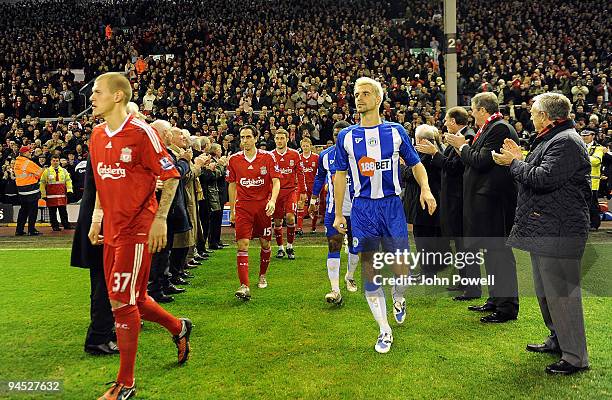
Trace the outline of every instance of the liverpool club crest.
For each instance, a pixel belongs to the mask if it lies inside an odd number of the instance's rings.
[[[132,149],[131,149],[127,147],[121,149],[120,161],[126,163],[128,163],[132,161]]]
[[[267,173],[267,168],[264,166],[263,165],[260,169],[260,174],[262,175],[266,175]]]

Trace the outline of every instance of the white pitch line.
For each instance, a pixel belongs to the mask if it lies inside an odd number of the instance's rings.
[[[40,248],[28,248],[22,247],[24,248],[0,248],[0,252],[3,251],[39,251],[60,250],[71,250],[71,247],[62,247]],[[328,248],[328,245],[304,245],[294,247],[299,250],[301,248]],[[597,242],[592,244],[612,244],[612,240],[607,242]],[[235,245],[231,245],[226,248],[235,249],[236,247]],[[4,242],[0,241],[0,245]],[[276,248],[272,245],[272,249]],[[259,246],[253,246],[257,248]]]
[[[29,241],[19,240],[0,240],[0,244],[3,243],[30,243]],[[64,243],[67,241],[63,240],[65,241],[58,240],[57,243]],[[45,243],[54,243],[52,242],[54,241],[50,240]]]
[[[63,247],[41,248],[27,248],[0,248],[0,251],[39,251],[60,250],[70,250],[73,248]],[[328,245],[307,245],[303,246],[296,246],[295,249],[304,248],[328,248]],[[232,249],[237,248],[233,245],[226,248]],[[259,246],[253,246],[258,247]]]
[[[54,247],[52,248],[4,248],[0,249],[0,253],[2,251],[39,251],[60,250],[71,250],[71,248]]]

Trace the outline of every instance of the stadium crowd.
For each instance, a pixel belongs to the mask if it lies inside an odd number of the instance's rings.
[[[216,0],[201,3],[194,0],[103,2],[61,0],[0,5],[0,21],[7,32],[0,40],[0,203],[21,204],[16,234],[27,235],[39,235],[34,225],[41,196],[47,202],[54,231],[60,230],[57,212],[65,229],[73,229],[67,218],[66,203],[81,200],[87,175],[108,167],[110,176],[123,170],[101,162],[95,166],[91,162],[113,146],[89,139],[99,121],[85,112],[91,88],[87,83],[104,72],[121,71],[128,79],[110,73],[125,84],[129,116],[113,135],[105,122],[109,138],[122,131],[128,121],[160,148],[154,166],[172,172],[172,201],[162,196],[170,185],[157,179],[158,198],[166,207],[162,235],[169,238],[153,256],[147,290],[155,304],[175,301],[173,296],[185,292],[194,268],[226,246],[221,240],[222,211],[228,199],[226,170],[233,171],[229,156],[240,151],[240,131],[261,132],[256,147],[267,150],[281,147],[274,137],[285,136],[288,148],[299,149],[305,137],[321,150],[334,144],[334,125],[360,122],[352,92],[357,76],[373,77],[383,85],[380,114],[385,121],[400,123],[417,146],[412,166],[420,165],[421,173],[404,170],[406,215],[420,248],[440,249],[439,237],[477,237],[492,225],[508,227],[506,218],[483,220],[475,211],[500,209],[493,195],[484,205],[466,196],[464,210],[455,215],[487,226],[444,235],[444,217],[433,214],[448,178],[439,158],[459,155],[472,177],[461,194],[476,194],[478,168],[465,137],[454,133],[476,131],[473,144],[490,122],[490,129],[506,120],[503,129],[522,146],[512,156],[518,158],[541,139],[547,125],[534,126],[534,112],[551,116],[551,109],[532,98],[555,91],[571,99],[574,111],[568,115],[585,141],[591,164],[591,230],[599,228],[598,197],[610,197],[608,177],[612,177],[612,153],[610,61],[610,29],[604,2],[571,0],[561,5],[549,0],[524,4],[478,0],[461,3],[458,18],[458,92],[460,104],[473,106],[469,113],[462,108],[445,107],[444,39],[441,10],[427,0],[401,1],[360,0],[352,2],[283,0],[279,2],[239,0],[230,4]],[[518,318],[518,295],[515,275],[508,294],[491,296],[491,301],[468,309],[488,313],[481,321],[499,323]],[[496,274],[517,272],[511,249],[490,253],[484,267]],[[173,333],[181,365],[187,360],[190,323],[172,317]],[[84,350],[96,354],[118,353],[110,323],[106,334],[93,342],[89,333]],[[99,241],[101,209],[89,192],[90,210],[81,213],[80,238],[89,224]],[[92,273],[92,331],[98,305],[109,303],[98,283],[105,279]],[[502,186],[516,198],[511,170],[485,176],[492,186]],[[450,288],[464,292],[453,299],[468,302],[481,297],[480,288],[467,286]],[[431,184],[429,217],[413,207]],[[381,353],[389,350],[392,337],[373,310],[382,332],[378,342],[388,341]],[[132,162],[131,147],[115,146],[122,162]],[[128,312],[115,305],[112,311],[122,330]],[[544,119],[540,123],[557,121],[570,131],[573,124],[564,113],[562,119]],[[289,249],[293,255],[294,223],[287,220]],[[275,222],[275,234],[282,251],[282,217]],[[442,265],[421,265],[423,275],[434,275]],[[249,254],[240,249],[237,259],[239,273]],[[137,346],[123,338],[122,357]],[[378,121],[378,102],[368,115]],[[570,25],[585,27],[576,33],[565,30]],[[501,206],[512,215],[517,203]],[[451,134],[443,144],[439,132],[446,130]],[[106,308],[104,321],[111,322],[111,311]],[[465,209],[475,210],[474,217],[466,217]],[[393,180],[395,197],[401,184]],[[161,311],[154,318],[170,320]],[[129,322],[140,326],[140,315]],[[150,122],[157,135],[142,120]],[[92,216],[86,225],[83,215]]]
[[[239,149],[238,127],[252,122],[263,134],[258,147],[272,150],[275,130],[282,127],[290,133],[288,147],[297,148],[302,137],[309,136],[315,145],[331,146],[332,126],[340,120],[356,123],[351,88],[356,76],[369,75],[381,80],[385,94],[382,110],[385,120],[402,123],[412,136],[417,125],[426,123],[443,129],[445,94],[441,6],[424,0],[383,2],[376,0],[338,3],[330,0],[311,2],[288,0],[273,3],[239,0],[228,7],[224,1],[157,1],[96,2],[96,8],[84,1],[66,0],[1,4],[0,22],[6,32],[0,40],[0,194],[2,202],[15,203],[12,165],[23,145],[32,147],[32,160],[48,168],[52,155],[58,155],[62,166],[69,172],[76,188],[69,201],[77,201],[83,184],[77,166],[88,157],[87,140],[96,121],[86,115],[74,118],[87,105],[78,88],[104,71],[124,71],[133,83],[134,100],[149,120],[163,119],[221,146],[221,155],[229,155]],[[481,0],[460,3],[458,13],[458,92],[461,105],[469,105],[474,94],[488,90],[497,94],[505,118],[514,125],[525,149],[535,130],[530,120],[530,99],[546,91],[559,91],[571,99],[578,131],[594,131],[594,141],[606,147],[611,144],[610,31],[604,2],[571,0],[561,6],[550,0],[525,4],[495,1],[495,12],[484,12],[491,5]],[[83,69],[84,82],[76,82],[74,71]],[[431,48],[433,53],[411,53],[410,49]],[[602,179],[600,195],[608,195],[606,179]],[[609,157],[604,157],[604,176],[609,176]],[[563,29],[571,23],[581,30]],[[244,15],[251,16],[245,25]]]

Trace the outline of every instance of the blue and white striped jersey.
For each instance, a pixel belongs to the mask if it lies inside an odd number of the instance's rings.
[[[335,205],[333,179],[336,170],[335,165],[336,146],[334,145],[322,151],[319,155],[318,166],[313,186],[313,194],[319,196],[324,184],[327,183],[328,187],[326,202],[326,211],[329,215],[335,213]],[[347,185],[342,209],[343,215],[347,216],[350,215],[352,202],[350,177],[347,174]]]
[[[335,162],[335,169],[341,171],[347,170],[353,184],[354,197],[376,199],[397,195],[401,193],[400,180],[400,162],[398,158],[402,157],[408,166],[413,166],[419,163],[420,159],[405,130],[399,123],[384,122],[377,126],[365,128],[358,125],[353,125],[344,129],[340,132],[337,140]]]

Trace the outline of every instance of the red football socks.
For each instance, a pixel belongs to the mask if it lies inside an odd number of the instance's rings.
[[[150,297],[146,295],[146,300],[142,302],[138,302],[138,307],[141,315],[144,320],[158,323],[168,330],[173,335],[179,335],[182,329],[182,324],[180,320],[169,313],[164,309]]]
[[[297,228],[298,230],[302,230],[303,228],[303,223],[305,212],[303,208],[301,209],[298,208],[297,213]]]
[[[276,242],[278,246],[282,246],[283,244],[283,231],[282,226],[278,227],[274,226],[274,231]]]
[[[295,237],[295,224],[290,224],[292,225],[287,224],[287,243],[289,244],[293,244]]]
[[[270,262],[271,253],[271,249],[263,249],[263,247],[260,251],[260,275],[265,275],[268,269]]]
[[[312,230],[316,230],[317,223],[318,219],[318,213],[316,214],[312,217]]]
[[[138,307],[134,305],[127,305],[120,308],[113,310],[115,320],[117,343],[120,350],[120,366],[116,381],[130,387],[134,385],[134,376],[135,362],[138,344],[138,338],[140,327],[140,316]]]
[[[237,256],[237,269],[240,282],[242,284],[249,286],[248,265],[248,252],[244,251],[238,251]]]

